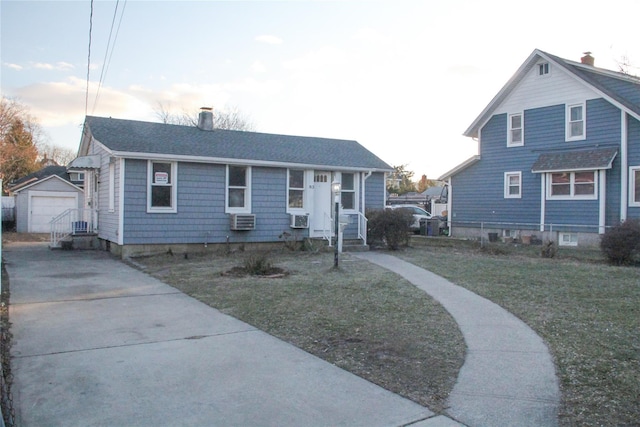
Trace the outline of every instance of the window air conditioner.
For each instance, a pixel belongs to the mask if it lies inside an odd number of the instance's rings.
[[[251,230],[255,229],[255,215],[251,214],[232,214],[230,217],[231,224],[230,225],[231,230],[241,231],[244,230]]]
[[[302,229],[310,227],[309,226],[309,216],[307,215],[301,215],[291,214],[291,222],[290,227],[293,228],[298,228]]]

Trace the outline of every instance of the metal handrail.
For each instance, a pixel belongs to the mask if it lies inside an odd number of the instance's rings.
[[[94,209],[86,208],[84,209],[69,209],[52,219],[50,223],[51,234],[50,241],[50,246],[56,248],[61,246],[61,241],[69,236],[78,235],[83,235],[95,233],[97,229],[96,212]]]

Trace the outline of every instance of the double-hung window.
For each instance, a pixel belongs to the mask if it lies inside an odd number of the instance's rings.
[[[227,165],[226,196],[226,213],[251,213],[251,168],[247,166],[243,166]]]
[[[523,116],[521,113],[509,115],[509,130],[507,146],[511,147],[516,146],[520,146],[524,145],[523,120]]]
[[[586,138],[586,124],[585,115],[586,111],[585,104],[576,104],[572,105],[567,105],[566,110],[566,141],[577,140],[581,140]]]
[[[357,210],[356,184],[355,173],[341,173],[341,205],[344,210]]]
[[[298,170],[290,169],[288,172],[288,191],[287,196],[288,198],[287,205],[290,210],[300,210],[305,208],[304,198],[305,178],[305,170]]]
[[[640,166],[635,166],[630,168],[629,181],[630,195],[629,206],[640,207]]]
[[[568,172],[550,173],[548,181],[547,196],[551,199],[595,199],[597,194],[596,171],[583,171],[581,172]]]
[[[177,212],[177,162],[153,161],[149,160],[147,170],[148,170],[147,209],[148,212],[159,213],[173,213]]]
[[[521,172],[520,171],[516,172],[505,172],[504,177],[504,198],[521,198],[522,193],[521,184]]]

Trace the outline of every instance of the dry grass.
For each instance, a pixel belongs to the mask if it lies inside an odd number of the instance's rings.
[[[412,249],[397,254],[404,259],[428,269],[497,303],[519,317],[535,330],[548,344],[554,356],[563,396],[559,422],[564,426],[639,425],[640,403],[640,268],[607,266],[599,250],[560,249],[555,259],[540,258],[540,247],[498,245],[481,251],[474,243],[449,241],[442,248],[440,240],[415,238]]]
[[[270,278],[251,276],[238,277],[224,273],[246,265],[251,253],[237,253],[232,255],[176,256],[167,255],[135,260],[149,272],[167,283],[208,304],[379,385],[439,412],[444,411],[446,400],[464,360],[465,348],[462,336],[451,316],[423,292],[388,271],[345,254],[341,256],[341,267],[334,270],[332,253],[315,253],[278,251],[270,253],[268,257],[273,266],[285,270],[289,275]]]

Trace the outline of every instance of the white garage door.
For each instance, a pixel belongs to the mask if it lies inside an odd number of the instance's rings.
[[[29,232],[36,233],[48,233],[51,231],[50,226],[50,221],[54,218],[68,209],[72,209],[77,208],[77,199],[75,194],[72,193],[67,196],[31,196],[30,203],[31,212],[30,213]]]

